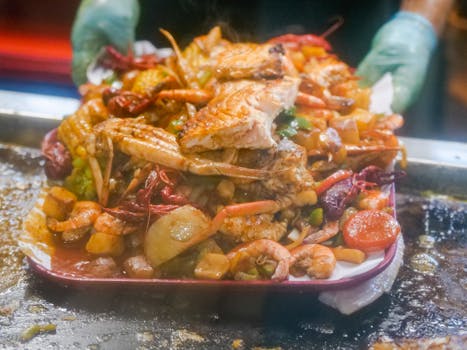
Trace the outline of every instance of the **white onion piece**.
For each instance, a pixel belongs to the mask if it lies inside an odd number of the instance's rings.
[[[294,242],[298,240],[300,236],[300,232],[295,228],[288,234],[287,238]]]

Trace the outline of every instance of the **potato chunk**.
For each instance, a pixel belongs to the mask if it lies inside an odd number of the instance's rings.
[[[124,269],[130,278],[152,278],[154,273],[154,269],[149,264],[146,259],[143,255],[137,255],[126,259],[123,265]]]
[[[194,273],[196,278],[201,279],[209,279],[218,280],[222,278],[229,271],[230,265],[229,259],[223,254],[207,253],[203,257],[199,262],[196,267]]]
[[[152,266],[156,267],[173,258],[194,245],[208,238],[212,233],[209,229],[209,219],[199,210],[189,205],[185,205],[170,212],[153,223],[146,234],[144,245],[144,249],[146,257]]]
[[[45,198],[42,209],[46,216],[62,221],[66,219],[72,210],[74,205],[77,201],[77,197],[71,192],[62,187],[54,186],[49,191]]]
[[[97,255],[103,255],[118,256],[122,254],[124,250],[124,242],[122,236],[112,235],[101,232],[94,232],[89,239],[86,245],[86,249],[89,253]]]

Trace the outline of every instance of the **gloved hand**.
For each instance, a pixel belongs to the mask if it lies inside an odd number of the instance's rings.
[[[134,41],[135,31],[139,16],[139,4],[137,0],[82,0],[73,25],[71,38],[73,50],[72,75],[74,83],[78,85],[86,82],[86,69],[102,47],[106,45],[111,45],[124,54],[126,54]]]
[[[357,74],[363,78],[362,85],[371,86],[387,72],[391,73],[393,78],[394,93],[392,107],[395,112],[402,112],[414,102],[423,84],[431,55],[437,41],[436,34],[430,22],[422,16],[412,12],[397,12],[395,17],[381,28],[374,37],[370,51],[358,67]]]

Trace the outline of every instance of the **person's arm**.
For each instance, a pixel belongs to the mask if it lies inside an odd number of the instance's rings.
[[[426,18],[432,25],[434,29],[438,36],[442,33],[447,17],[451,8],[453,4],[453,0],[404,0],[401,5],[401,11],[405,11],[415,13],[420,15]]]
[[[402,112],[415,101],[424,82],[430,58],[437,42],[438,37],[442,31],[447,16],[454,0],[404,0],[398,13],[378,31],[373,40],[370,51],[359,66],[357,72],[362,78],[362,83],[366,85],[372,85],[386,73],[391,73],[393,78],[394,93],[392,107],[395,112]]]
[[[86,82],[86,71],[88,66],[98,53],[102,46],[111,45],[118,49],[121,53],[126,54],[133,44],[135,33],[135,28],[137,24],[139,15],[139,4],[137,0],[82,0],[73,25],[71,38],[73,51],[72,74],[73,80],[77,86]]]

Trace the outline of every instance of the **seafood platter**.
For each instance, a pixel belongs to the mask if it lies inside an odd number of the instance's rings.
[[[46,277],[67,285],[124,285],[249,288],[322,291],[344,289],[360,284],[386,271],[391,271],[385,278],[393,281],[400,265],[403,243],[400,226],[395,216],[394,182],[403,176],[403,172],[393,170],[395,159],[404,150],[394,132],[403,125],[403,117],[389,111],[376,113],[372,107],[372,89],[361,85],[352,68],[338,58],[324,38],[312,35],[282,35],[263,43],[231,42],[223,38],[220,28],[216,27],[205,35],[196,37],[187,47],[181,48],[169,32],[161,30],[173,49],[123,55],[111,47],[106,47],[89,72],[90,81],[78,88],[82,97],[80,106],[45,136],[42,146],[48,182],[25,221],[19,244],[34,268]],[[96,80],[91,73],[98,68],[107,74]]]

